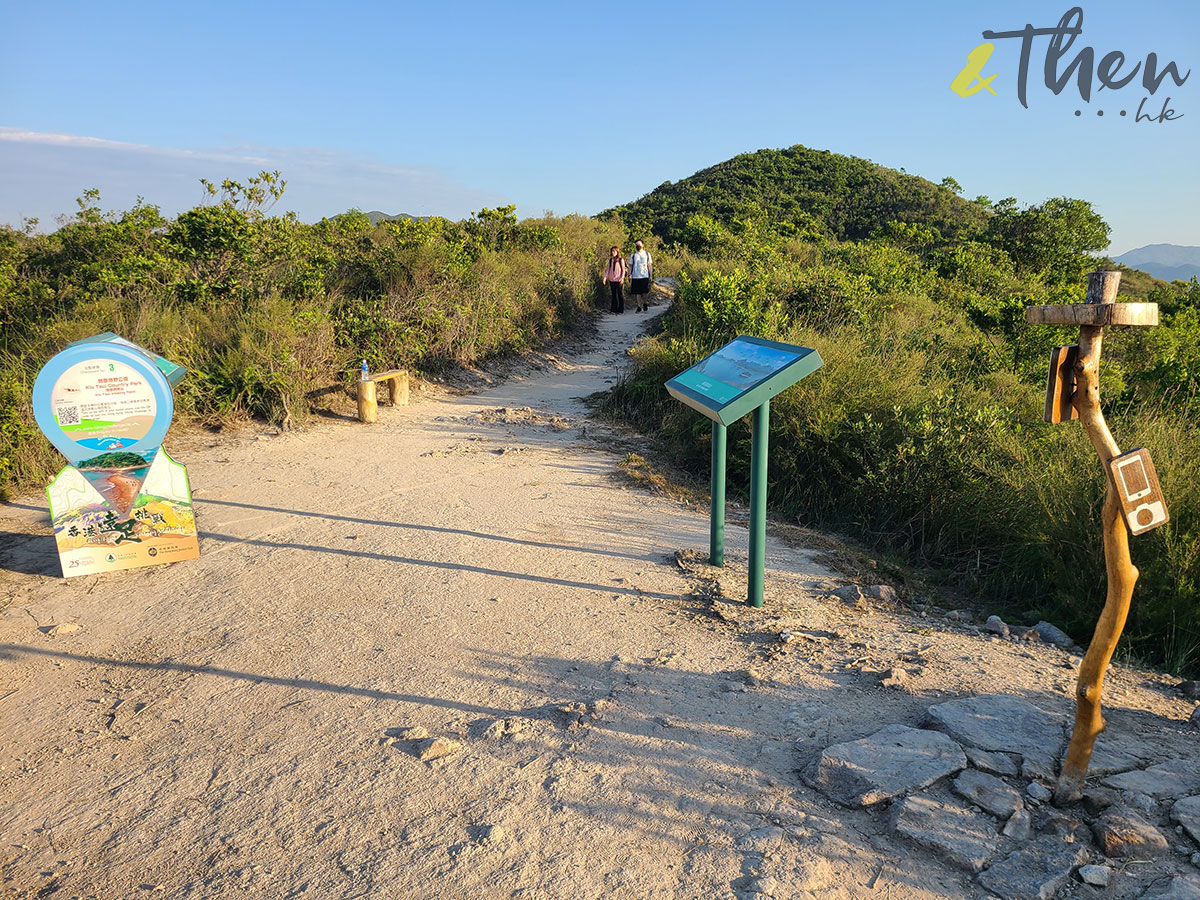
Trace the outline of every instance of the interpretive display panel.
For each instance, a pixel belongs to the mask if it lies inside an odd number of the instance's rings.
[[[172,387],[187,370],[114,335],[107,333],[69,345],[43,367],[34,385],[33,407],[40,429],[70,462],[48,485],[47,495],[64,577],[170,562],[200,555],[186,470],[160,449],[173,415]]]
[[[666,383],[666,387],[671,395],[715,421],[729,425],[814,371],[824,364],[816,350],[745,335],[741,335]]]
[[[710,546],[710,564],[721,567],[724,562],[724,521],[727,426],[753,411],[751,454],[749,551],[747,587],[747,602],[756,607],[762,607],[765,565],[766,505],[770,399],[822,366],[823,362],[816,350],[745,335],[741,335],[666,383],[669,394],[712,419],[712,452]]]

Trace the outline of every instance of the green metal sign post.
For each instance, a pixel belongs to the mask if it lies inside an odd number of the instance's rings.
[[[764,582],[769,412],[769,400],[819,368],[824,363],[815,349],[742,335],[667,382],[666,387],[671,395],[712,420],[710,561],[713,566],[722,566],[724,561],[724,529],[727,429],[730,424],[753,412],[751,479],[751,511],[747,602],[754,607],[762,607]]]
[[[726,468],[726,441],[727,427],[715,419],[712,424],[711,472],[710,564],[719,567],[724,565],[724,531]]]
[[[755,608],[763,606],[765,556],[769,415],[769,401],[765,401],[754,411],[751,456],[749,555],[748,566],[748,603]]]

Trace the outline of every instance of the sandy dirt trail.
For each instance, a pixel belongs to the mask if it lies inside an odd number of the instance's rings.
[[[40,497],[0,505],[0,897],[531,898],[803,896],[982,897],[970,880],[897,842],[873,813],[837,809],[801,784],[795,771],[829,742],[860,737],[889,722],[911,722],[930,701],[995,687],[996,673],[1065,712],[1072,674],[1053,649],[997,646],[962,628],[931,637],[898,611],[850,609],[827,596],[840,581],[815,553],[769,540],[767,609],[755,614],[729,599],[744,589],[745,530],[728,527],[730,567],[719,582],[675,554],[706,549],[708,517],[624,482],[604,428],[587,419],[580,398],[613,383],[647,317],[605,317],[590,351],[539,366],[481,394],[382,410],[376,426],[339,422],[300,432],[179,452],[195,487],[202,553],[197,561],[109,576],[61,580]],[[1131,716],[1179,716],[1181,710],[1117,674],[1114,691],[1128,695]],[[921,661],[907,691],[881,689],[877,672],[902,659]],[[780,629],[806,628],[803,650],[779,653]]]

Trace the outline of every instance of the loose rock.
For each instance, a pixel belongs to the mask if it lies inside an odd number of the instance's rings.
[[[1175,803],[1171,810],[1170,817],[1188,833],[1193,840],[1200,844],[1200,795],[1182,799]]]
[[[910,678],[908,672],[898,667],[894,667],[886,672],[880,683],[885,687],[903,687],[909,682]]]
[[[992,866],[978,878],[981,884],[1004,900],[1048,900],[1067,882],[1076,866],[1080,864],[1087,854],[1084,847],[1055,840],[1041,840],[1019,850]]]
[[[831,592],[831,596],[839,600],[845,604],[857,608],[864,608],[869,606],[870,596],[858,585],[850,584],[837,589]]]
[[[53,637],[62,636],[75,633],[83,630],[84,626],[77,623],[64,623],[56,624],[44,630],[46,634]]]
[[[1186,680],[1178,683],[1177,688],[1184,697],[1193,700],[1200,700],[1200,680]]]
[[[955,773],[966,767],[966,758],[960,746],[943,734],[899,725],[891,725],[862,740],[834,745],[826,749],[804,774],[804,781],[833,800],[848,806],[869,806],[927,786],[941,778]]]
[[[1135,791],[1126,791],[1123,795],[1126,806],[1130,807],[1147,814],[1151,816],[1157,816],[1158,810],[1158,804],[1153,798],[1146,794]]]
[[[1039,782],[1031,782],[1027,789],[1027,794],[1036,801],[1045,803],[1050,800],[1053,795],[1052,791],[1047,787]]]
[[[1031,817],[1027,809],[1022,808],[1013,813],[1005,825],[1002,832],[1005,836],[1017,841],[1022,842],[1029,838],[1031,831]]]
[[[898,833],[931,850],[955,866],[974,872],[980,872],[992,857],[996,848],[996,833],[991,821],[967,809],[939,802],[923,795],[911,795],[898,804],[893,820],[894,828]]]
[[[1016,697],[996,694],[964,698],[936,705],[928,709],[925,726],[945,733],[959,743],[984,750],[1022,754],[1024,770],[1050,780],[1055,777],[1055,764],[1064,742],[1062,719]]]
[[[1140,792],[1157,799],[1172,798],[1179,798],[1200,792],[1200,767],[1196,766],[1194,761],[1174,759],[1164,762],[1141,771],[1131,771],[1103,779],[1103,784],[1122,790]]]
[[[1084,806],[1088,813],[1094,816],[1099,814],[1105,809],[1118,803],[1120,798],[1116,791],[1098,786],[1086,788],[1083,792],[1081,799]]]
[[[1137,813],[1128,808],[1114,807],[1105,812],[1094,826],[1095,835],[1105,855],[1109,857],[1139,860],[1149,860],[1168,851],[1168,842],[1161,832]]]
[[[1110,867],[1095,865],[1085,865],[1080,868],[1078,873],[1081,879],[1087,884],[1100,887],[1104,887],[1109,884],[1113,871]]]
[[[996,816],[1007,820],[1015,812],[1023,807],[1023,802],[1018,792],[996,777],[970,769],[960,774],[953,782],[954,790],[973,804]]]
[[[1018,763],[1010,756],[1006,754],[989,752],[972,747],[964,747],[964,751],[969,761],[975,768],[993,775],[1002,776],[1016,776],[1019,771]]]
[[[1044,621],[1039,621],[1033,628],[1044,642],[1057,646],[1063,649],[1068,649],[1076,645],[1072,638],[1060,629],[1051,623]]]
[[[444,737],[436,737],[417,741],[414,750],[418,759],[428,762],[448,756],[461,750],[462,746],[460,742]]]
[[[1057,837],[1069,842],[1090,843],[1091,837],[1090,830],[1080,820],[1064,814],[1051,814],[1043,823],[1041,827],[1042,834]]]
[[[898,595],[894,588],[889,585],[883,584],[869,586],[865,589],[868,595],[880,602],[889,605],[895,605],[899,600]]]
[[[1198,706],[1192,713],[1189,719],[1189,724],[1193,727],[1200,728],[1200,706]]]
[[[988,617],[983,627],[985,631],[1002,636],[1008,636],[1010,632],[1009,626],[998,616],[994,615]]]

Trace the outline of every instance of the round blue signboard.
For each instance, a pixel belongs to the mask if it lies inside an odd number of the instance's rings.
[[[161,446],[173,417],[173,399],[170,384],[152,359],[132,347],[110,342],[91,342],[69,346],[52,358],[40,371],[33,389],[34,414],[39,427],[72,465],[113,452],[137,454],[149,461]]]

